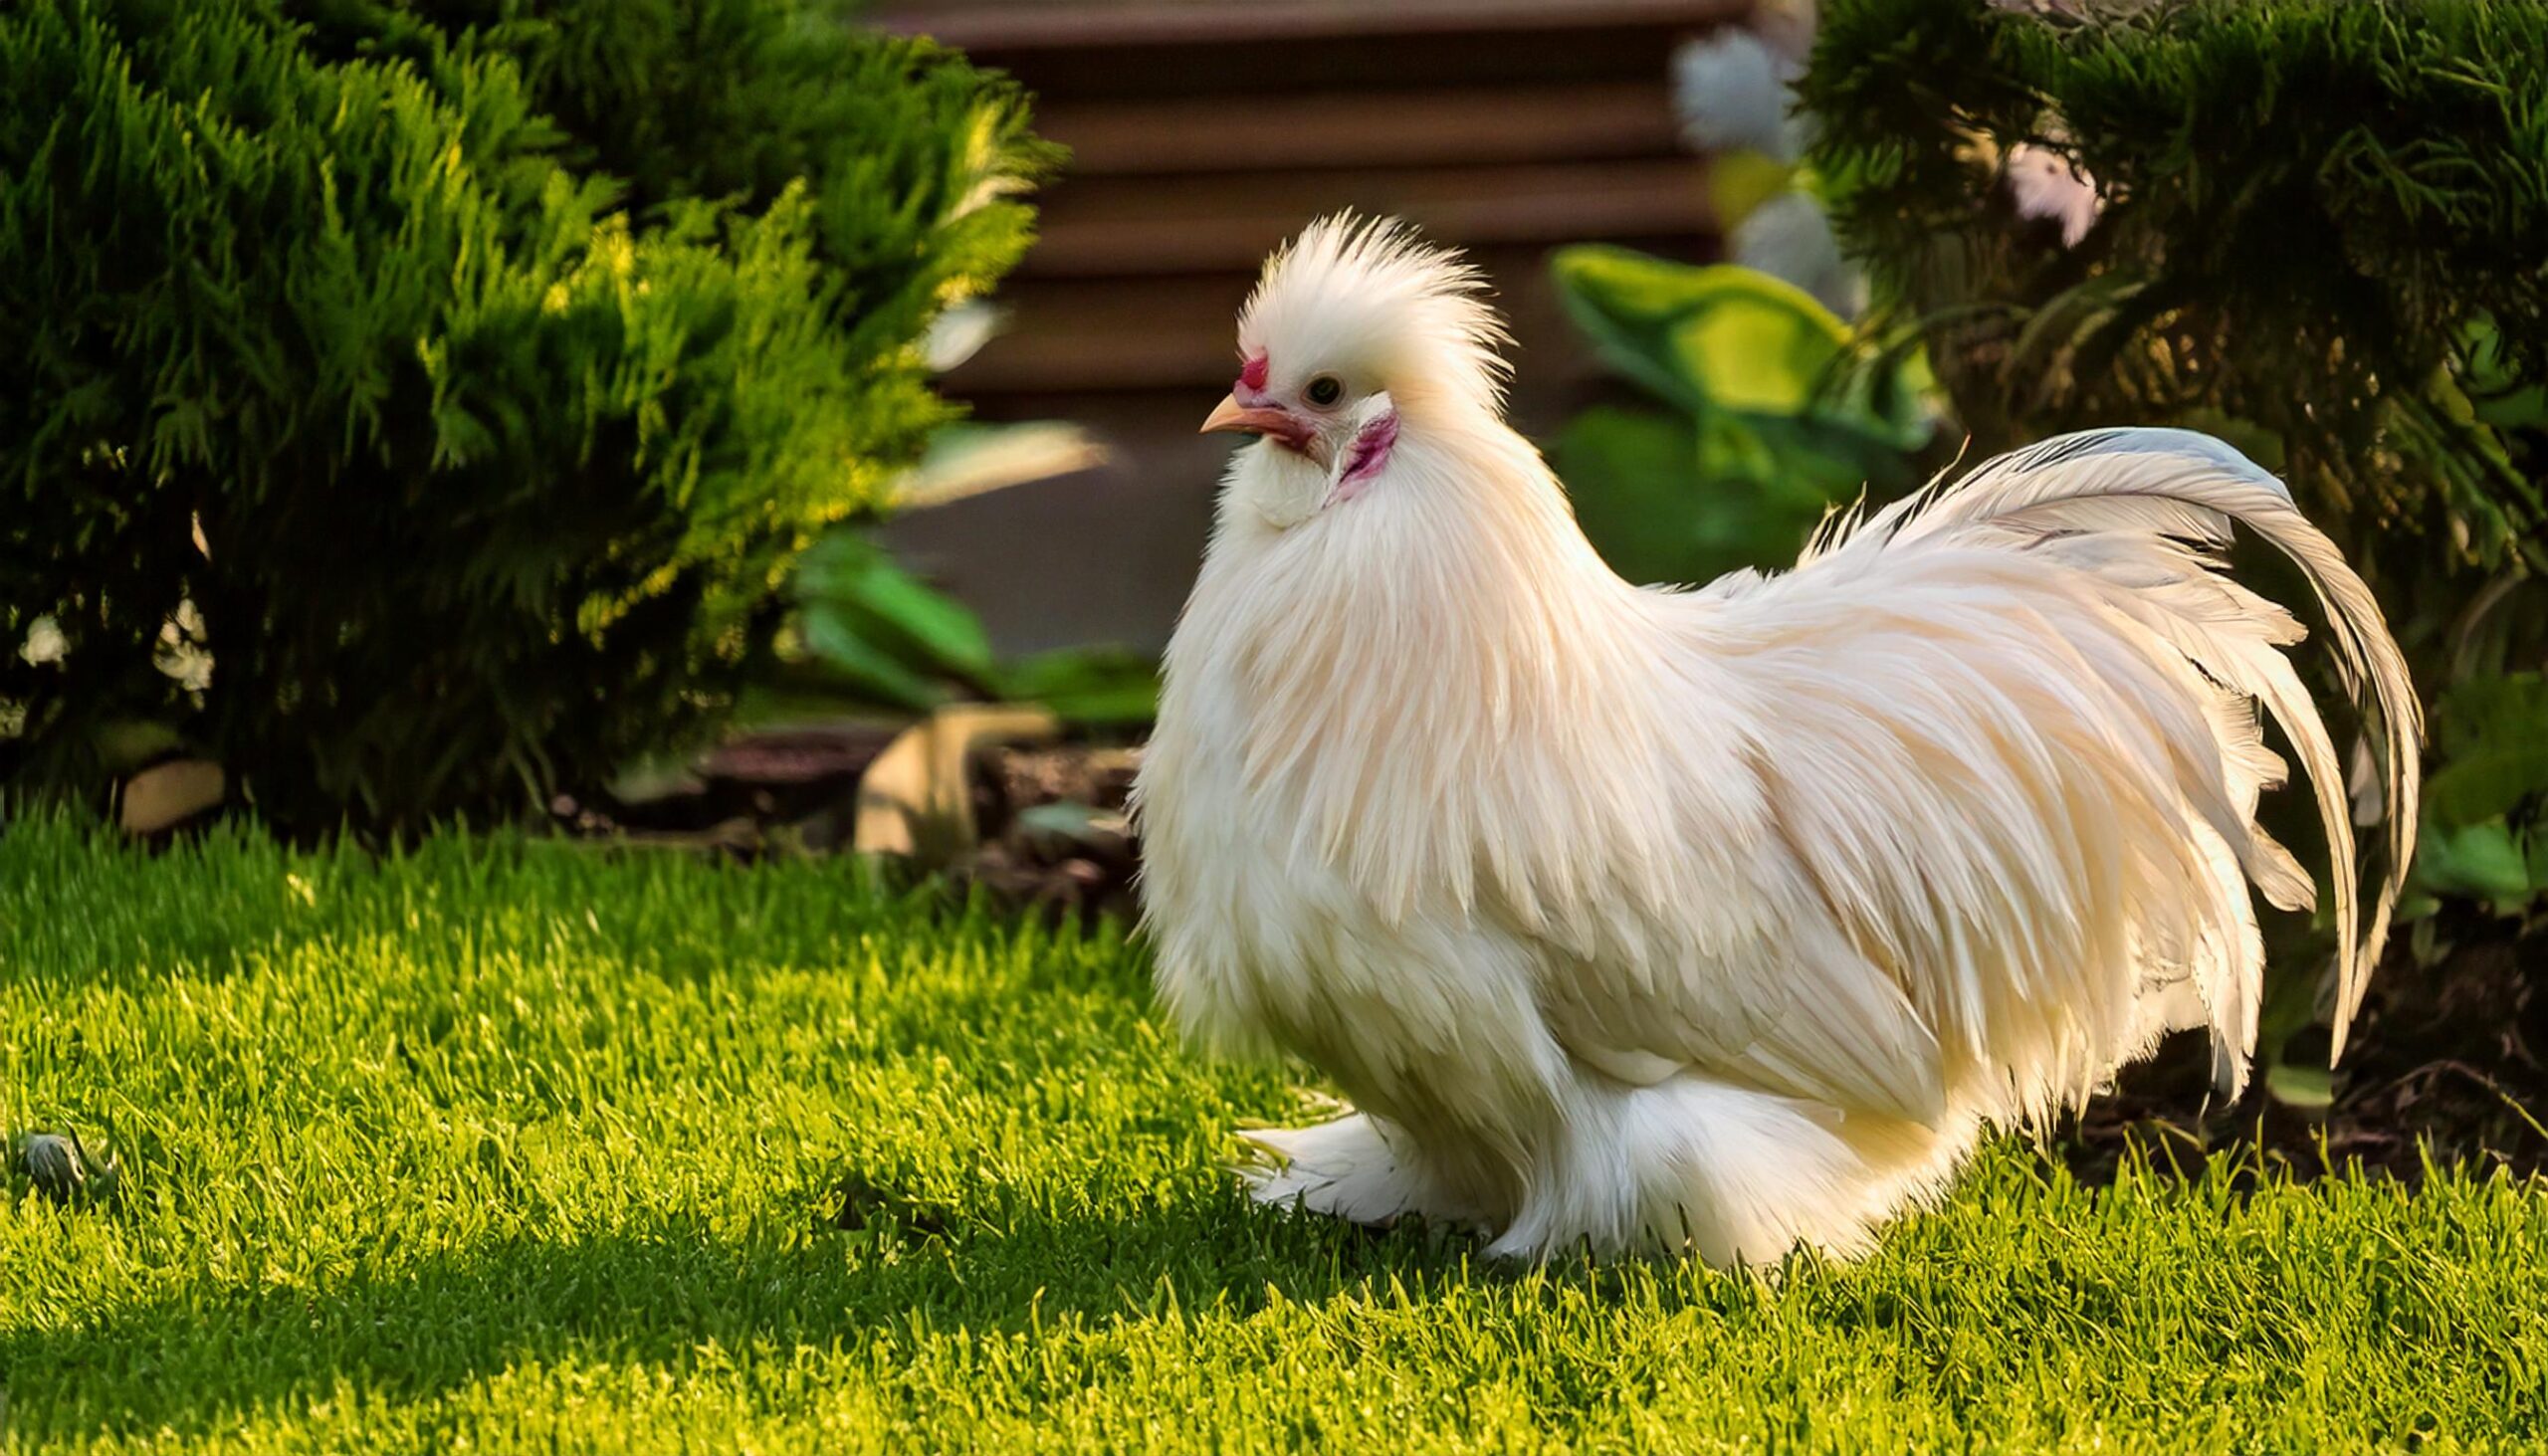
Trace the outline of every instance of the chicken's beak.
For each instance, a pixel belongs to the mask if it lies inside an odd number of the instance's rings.
[[[1242,405],[1234,395],[1224,397],[1201,425],[1200,433],[1231,431],[1253,433],[1273,440],[1289,449],[1305,453],[1313,434],[1302,421],[1288,411],[1277,407]]]

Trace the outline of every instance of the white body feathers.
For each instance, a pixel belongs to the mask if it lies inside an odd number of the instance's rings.
[[[1409,1211],[1486,1226],[1500,1254],[1539,1256],[1565,1247],[1692,1249],[1713,1262],[1775,1259],[1797,1243],[1854,1251],[1888,1213],[1939,1188],[1986,1124],[2023,1124],[2075,1103],[2170,1027],[2209,1026],[2230,1083],[2251,1054],[2262,960],[2248,883],[2283,907],[2307,903],[2311,881],[2251,818],[2282,766],[2259,740],[2256,703],[2278,720],[2319,788],[2344,945],[2338,1020],[2350,1017],[2386,922],[2386,893],[2358,931],[2356,871],[2333,745],[2281,649],[2302,635],[2292,616],[2218,574],[2207,554],[2237,520],[2283,548],[2306,571],[2387,730],[2392,867],[2403,866],[2414,816],[2416,705],[2369,594],[2271,478],[2215,440],[2168,430],[2072,435],[1995,462],[1817,544],[1794,572],[1684,592],[1630,587],[1593,554],[1538,454],[1501,422],[1490,371],[1437,381],[1406,377],[1436,357],[1458,375],[1493,335],[1461,270],[1392,232],[1321,225],[1269,270],[1251,318],[1316,283],[1367,323],[1412,288],[1457,334],[1365,362],[1404,415],[1386,469],[1341,503],[1322,468],[1269,442],[1243,450],[1230,471],[1206,563],[1168,652],[1160,718],[1137,792],[1162,995],[1190,1034],[1229,1051],[1289,1050],[1332,1075],[1360,1108],[1351,1118],[1262,1140],[1287,1161],[1256,1178],[1259,1195],[1369,1221]],[[1358,300],[1357,253],[1399,270]]]

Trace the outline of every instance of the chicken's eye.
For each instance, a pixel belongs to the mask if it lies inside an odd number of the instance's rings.
[[[1334,406],[1344,395],[1344,384],[1334,375],[1320,375],[1309,381],[1304,391],[1304,396],[1310,404],[1321,407]]]

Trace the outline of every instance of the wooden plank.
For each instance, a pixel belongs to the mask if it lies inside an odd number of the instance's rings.
[[[1255,276],[1253,259],[1245,270],[1172,277],[1045,279],[1020,282],[1004,294],[1014,312],[1011,326],[949,377],[950,389],[967,398],[1154,390],[1198,390],[1226,384],[1236,364],[1232,325]],[[1495,306],[1508,313],[1532,360],[1526,394],[1559,384],[1561,371],[1575,369],[1581,349],[1548,276],[1545,244],[1466,249],[1491,282]],[[1713,253],[1684,235],[1614,235],[1609,239],[1694,262]]]
[[[1393,165],[1611,159],[1674,152],[1679,141],[1667,90],[1647,80],[1520,88],[1469,88],[1416,92],[1376,91],[1054,104],[1038,112],[1038,130],[1072,149],[1071,174],[1080,177]]]
[[[1056,187],[1043,199],[1041,238],[1020,273],[1035,278],[1252,270],[1265,254],[1315,216],[1346,207],[1403,217],[1442,239],[1473,245],[1548,243],[1617,235],[1707,234],[1715,229],[1703,158],[1671,157],[1575,165],[1536,164],[1338,173],[1280,173],[1180,179],[1171,186],[1150,178],[1083,178]]]
[[[965,51],[1036,52],[1160,46],[1242,46],[1255,43],[1437,36],[1448,34],[1540,35],[1604,29],[1715,26],[1750,14],[1750,0],[1246,0],[1242,3],[1048,3],[895,4],[871,13],[869,21],[892,30],[927,34]]]
[[[1412,16],[1384,3],[1356,6],[1338,23],[1317,5],[1215,6],[1188,4],[1170,8],[1195,15],[1157,25],[1133,24],[1113,10],[1056,5],[1042,21],[1063,28],[1054,36],[1021,33],[1012,47],[999,26],[968,27],[964,12],[913,7],[897,14],[899,23],[962,46],[976,63],[1013,72],[1049,106],[1073,100],[1266,96],[1290,92],[1403,92],[1440,87],[1490,87],[1634,81],[1662,84],[1675,42],[1744,17],[1752,0],[1677,0],[1618,9],[1595,7],[1591,18],[1609,24],[1579,23],[1569,6],[1529,7],[1527,13],[1453,11]],[[1216,11],[1225,17],[1195,29],[1184,22]]]

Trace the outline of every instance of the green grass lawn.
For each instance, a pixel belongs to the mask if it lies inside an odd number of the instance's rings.
[[[1150,1005],[1138,947],[869,890],[840,862],[736,868],[554,843],[444,841],[394,861],[290,854],[237,836],[151,858],[49,820],[0,834],[0,1123],[110,1139],[122,1169],[111,1200],[57,1207],[13,1169],[0,1202],[0,1423],[24,1447],[857,1451],[863,1449],[1696,1450],[2507,1448],[2541,1441],[2548,1401],[2548,1209],[2539,1186],[2495,1177],[2308,1184],[2141,1173],[2092,1191],[2018,1145],[1986,1157],[1947,1208],[1903,1223],[1878,1256],[1850,1269],[1797,1265],[1775,1282],[1670,1265],[1502,1271],[1442,1232],[1362,1233],[1248,1208],[1221,1173],[1235,1121],[1299,1116],[1305,1072],[1207,1065],[1176,1046]]]

